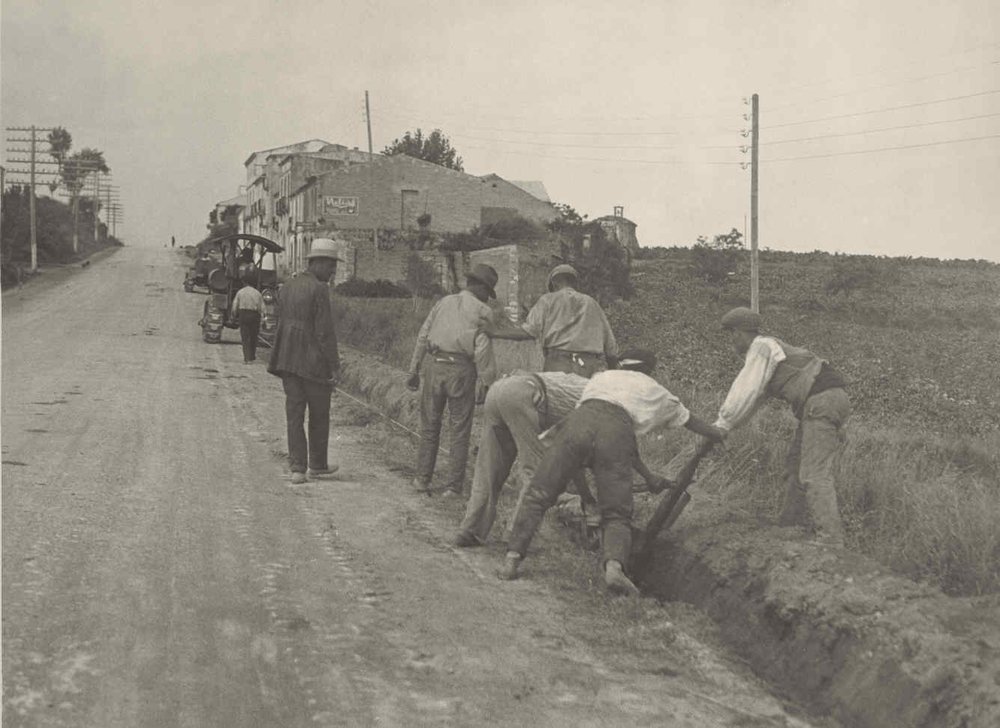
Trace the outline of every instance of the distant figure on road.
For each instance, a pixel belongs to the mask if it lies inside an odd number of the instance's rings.
[[[328,465],[328,450],[331,394],[341,375],[337,340],[330,302],[329,280],[335,275],[338,261],[342,260],[342,243],[328,238],[314,239],[307,257],[308,271],[286,283],[280,290],[279,301],[280,316],[267,371],[281,377],[286,397],[286,416],[289,457],[292,484],[305,484],[307,465],[310,476],[319,477],[331,474],[339,467]],[[304,428],[305,411],[309,411],[308,442]]]
[[[842,449],[844,428],[851,411],[844,378],[827,362],[806,349],[792,346],[774,337],[760,334],[762,317],[748,308],[740,307],[729,311],[721,320],[722,327],[730,331],[736,351],[745,357],[744,366],[734,381],[721,408],[715,425],[727,432],[746,421],[766,396],[779,397],[790,404],[799,424],[786,460],[786,493],[779,521],[780,525],[802,525],[807,515],[811,517],[818,542],[837,547],[844,547],[844,534],[838,507],[833,473],[837,456]]]
[[[462,496],[474,408],[477,397],[477,375],[483,388],[488,388],[496,377],[496,365],[490,338],[481,331],[491,324],[494,314],[485,301],[495,297],[495,286],[499,278],[493,267],[478,263],[466,274],[467,284],[465,290],[442,298],[432,307],[419,332],[409,371],[408,388],[415,391],[421,388],[420,372],[425,353],[431,356],[425,369],[421,400],[421,435],[415,477],[411,484],[417,492],[428,493],[437,458],[444,407],[448,406],[450,430],[449,467],[442,496]]]
[[[247,280],[234,297],[231,314],[238,319],[245,365],[255,361],[261,318],[264,312],[264,301],[261,293]]]
[[[542,295],[531,309],[522,326],[492,329],[487,332],[494,338],[517,340],[539,339],[544,349],[544,371],[561,371],[589,377],[606,367],[614,368],[617,362],[618,346],[606,316],[595,299],[576,290],[579,275],[571,265],[561,264],[552,269],[548,278],[548,293]]]
[[[486,395],[482,418],[482,426],[471,491],[464,518],[454,542],[459,547],[477,546],[485,542],[494,522],[499,495],[515,461],[519,461],[526,482],[518,499],[519,503],[544,452],[544,445],[539,439],[540,434],[570,414],[577,405],[588,380],[578,375],[561,372],[530,373],[516,372],[495,382]]]
[[[722,440],[724,433],[689,412],[681,402],[651,376],[656,366],[655,354],[642,348],[623,352],[619,369],[596,373],[584,388],[579,405],[557,429],[551,446],[544,454],[515,517],[506,556],[497,576],[506,580],[517,578],[519,566],[544,515],[564,489],[568,480],[584,462],[588,464],[595,478],[601,523],[605,583],[610,592],[622,594],[637,594],[638,590],[623,571],[631,552],[632,482],[633,469],[645,479],[651,492],[658,493],[669,485],[669,481],[650,472],[640,458],[636,437],[659,427],[683,427],[714,440]]]
[[[174,248],[175,246],[175,237],[173,236],[171,236],[171,248]]]

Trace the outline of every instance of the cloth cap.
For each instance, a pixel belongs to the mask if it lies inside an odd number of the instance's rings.
[[[475,265],[465,274],[466,278],[477,281],[487,286],[491,298],[496,298],[495,287],[498,281],[498,275],[494,268],[488,265],[480,263]]]
[[[627,350],[620,355],[618,363],[620,368],[629,370],[640,369],[655,369],[657,362],[657,358],[654,352],[644,349],[635,348]]]
[[[762,319],[759,314],[746,307],[738,307],[731,310],[724,315],[721,320],[722,328],[739,330],[756,333],[760,330]]]
[[[329,258],[343,262],[345,260],[343,251],[344,241],[327,238],[318,238],[312,241],[309,253],[305,256],[307,260],[320,257],[324,257]]]
[[[580,278],[577,271],[573,266],[566,264],[559,264],[550,271],[547,282],[547,287],[551,292],[552,288],[552,282],[555,277],[562,275],[567,275],[573,277],[576,281]]]

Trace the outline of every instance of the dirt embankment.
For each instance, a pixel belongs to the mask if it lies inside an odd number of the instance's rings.
[[[734,520],[725,506],[700,497],[659,545],[659,557],[650,573],[638,575],[647,594],[695,604],[714,618],[733,649],[750,662],[756,671],[799,701],[854,727],[970,728],[1000,725],[1000,597],[948,598],[937,590],[894,576],[868,558],[804,543],[793,531]],[[405,388],[406,374],[349,348],[343,352],[344,388],[367,399],[385,414],[413,431],[418,428],[418,397]]]

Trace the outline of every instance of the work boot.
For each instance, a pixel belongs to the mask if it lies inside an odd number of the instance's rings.
[[[430,494],[430,483],[427,481],[419,477],[415,477],[411,482],[411,487],[414,492],[419,494],[428,495]]]
[[[301,472],[292,472],[290,480],[291,484],[295,485],[299,485],[307,483],[307,477],[305,473]]]
[[[639,590],[625,574],[621,563],[615,560],[609,560],[605,566],[605,583],[608,590],[613,593],[626,596],[639,596]]]
[[[496,574],[499,579],[508,581],[517,579],[519,575],[518,572],[519,566],[522,560],[522,556],[515,552],[508,551],[501,566],[497,570]]]
[[[482,541],[474,535],[466,531],[461,531],[453,538],[453,543],[456,547],[463,548],[477,547],[483,545]]]
[[[331,476],[339,470],[339,465],[334,465],[323,468],[309,468],[308,475],[311,478],[317,478],[322,479]]]

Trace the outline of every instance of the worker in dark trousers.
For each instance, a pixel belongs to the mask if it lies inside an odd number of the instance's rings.
[[[467,286],[461,292],[443,297],[433,307],[420,329],[411,362],[407,386],[414,391],[421,389],[421,366],[426,355],[431,357],[424,370],[421,398],[421,433],[415,477],[411,484],[416,492],[429,493],[438,452],[444,409],[448,406],[450,431],[449,466],[445,474],[442,495],[449,497],[461,496],[463,492],[473,414],[477,396],[477,376],[483,393],[496,378],[496,365],[490,339],[481,330],[491,325],[494,313],[486,301],[494,297],[498,275],[490,265],[477,264],[466,274]]]
[[[244,359],[244,364],[249,364],[255,360],[260,327],[261,318],[264,312],[264,303],[262,295],[252,284],[249,280],[245,280],[243,287],[238,291],[233,301],[231,313],[238,320]]]
[[[307,256],[307,270],[284,285],[279,294],[280,317],[268,364],[268,372],[281,377],[286,398],[285,406],[289,459],[292,485],[307,483],[307,464],[309,477],[322,478],[332,475],[339,467],[328,463],[331,395],[341,375],[337,337],[331,307],[329,281],[335,276],[338,261],[342,261],[344,242],[327,238],[313,239]],[[309,419],[307,439],[304,423],[307,410]]]
[[[723,440],[724,432],[690,413],[682,403],[651,376],[656,364],[655,353],[637,348],[622,354],[619,369],[596,373],[584,389],[578,406],[556,431],[551,447],[545,452],[519,508],[512,527],[506,556],[497,576],[506,580],[517,578],[520,565],[547,509],[553,505],[569,479],[581,466],[589,467],[594,474],[601,525],[605,584],[612,593],[633,595],[639,592],[624,571],[631,551],[632,475],[633,469],[644,478],[651,492],[661,492],[670,482],[650,472],[639,457],[637,437],[660,427],[683,427],[716,441]]]

